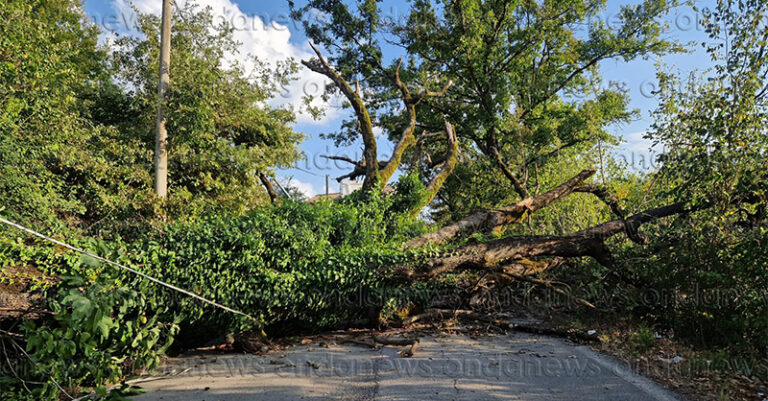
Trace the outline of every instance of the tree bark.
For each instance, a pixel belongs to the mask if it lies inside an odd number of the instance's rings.
[[[266,190],[271,200],[272,204],[276,204],[279,202],[279,198],[277,194],[267,176],[264,173],[258,172],[259,178]]]
[[[400,91],[404,106],[408,113],[409,117],[408,125],[404,130],[398,142],[388,163],[380,170],[380,185],[383,188],[391,178],[400,166],[403,153],[408,147],[416,143],[415,132],[417,119],[416,118],[416,106],[427,97],[441,97],[445,95],[452,85],[453,81],[449,81],[440,92],[425,91],[416,96],[412,95],[406,84],[402,82],[399,74],[402,62],[400,58],[396,67],[393,81]]]
[[[413,268],[401,266],[393,267],[393,273],[409,280],[430,279],[444,273],[452,271],[461,266],[471,266],[477,268],[490,268],[503,261],[543,256],[574,257],[589,256],[595,258],[599,263],[610,266],[613,262],[612,256],[604,243],[605,240],[619,233],[626,233],[628,229],[635,230],[645,223],[659,218],[691,211],[685,207],[683,202],[647,210],[629,217],[625,220],[613,220],[573,234],[562,236],[538,236],[512,237],[481,243],[468,244],[451,251],[449,255],[431,259],[426,265]]]
[[[369,113],[358,92],[351,87],[343,77],[330,66],[317,48],[310,42],[310,46],[316,54],[318,58],[317,60],[302,60],[302,64],[311,70],[326,76],[335,84],[352,105],[359,123],[362,138],[364,145],[364,160],[366,173],[363,185],[363,190],[367,191],[372,189],[379,177],[379,166],[377,158],[377,146],[373,129],[372,121]]]
[[[434,198],[444,182],[453,172],[457,163],[458,149],[458,141],[453,127],[447,120],[445,123],[445,130],[448,144],[448,148],[446,158],[441,167],[439,172],[434,176],[426,188],[425,193],[422,197],[420,202],[415,209],[410,212],[413,217],[417,216],[423,208],[427,206]]]
[[[584,170],[563,184],[545,193],[532,198],[527,198],[511,206],[504,208],[477,212],[457,222],[444,227],[436,231],[411,240],[405,246],[410,248],[423,246],[429,244],[438,245],[446,242],[461,234],[483,230],[496,230],[505,225],[520,222],[525,216],[551,204],[573,192],[577,188],[588,178],[594,174],[596,170]]]
[[[364,145],[364,156],[362,162],[352,162],[355,166],[355,170],[351,173],[340,178],[361,176],[360,171],[366,172],[362,190],[368,191],[377,183],[383,189],[399,167],[405,150],[417,141],[414,134],[416,126],[416,106],[427,97],[439,97],[444,95],[453,84],[449,81],[440,92],[425,91],[418,95],[414,96],[400,78],[401,58],[398,62],[392,80],[400,91],[405,108],[409,115],[409,121],[388,162],[377,161],[377,144],[373,130],[372,119],[359,93],[359,85],[355,91],[341,75],[332,68],[314,45],[309,43],[311,47],[317,56],[317,60],[302,60],[302,64],[311,70],[330,78],[352,105],[358,121]],[[379,65],[380,70],[384,71],[383,67]]]

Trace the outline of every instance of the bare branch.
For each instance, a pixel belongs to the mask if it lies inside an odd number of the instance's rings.
[[[445,180],[452,174],[457,162],[458,150],[458,141],[453,126],[447,121],[445,121],[445,131],[447,139],[448,147],[445,161],[440,170],[432,179],[426,188],[425,193],[417,207],[411,211],[411,215],[415,216],[434,199]]]
[[[365,173],[365,180],[363,186],[364,190],[370,190],[379,177],[377,158],[377,147],[371,117],[359,94],[359,85],[357,90],[353,90],[343,77],[330,66],[317,48],[310,42],[309,44],[317,56],[317,60],[302,60],[302,64],[311,70],[326,76],[334,82],[334,83],[350,102],[355,112],[359,125],[364,145]]]
[[[342,161],[358,166],[362,165],[362,163],[354,160],[348,157],[343,156],[339,156],[329,155],[331,156],[326,155],[322,155],[320,156],[326,159]]]
[[[271,200],[272,204],[277,204],[279,201],[277,194],[267,176],[264,173],[260,172],[258,174],[260,180],[262,184],[265,188]]]

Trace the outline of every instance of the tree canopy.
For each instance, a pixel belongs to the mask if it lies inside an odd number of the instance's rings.
[[[62,220],[85,230],[109,232],[113,226],[131,227],[169,218],[186,219],[219,209],[240,213],[269,202],[261,180],[272,176],[274,168],[289,166],[300,157],[298,145],[304,136],[291,128],[296,116],[290,108],[267,105],[282,85],[292,80],[297,67],[292,60],[281,60],[271,65],[253,55],[239,55],[231,33],[233,28],[226,25],[213,26],[211,11],[191,5],[177,10],[174,16],[172,83],[167,103],[170,139],[170,199],[162,206],[152,192],[151,176],[159,44],[158,18],[139,14],[140,35],[121,36],[108,48],[98,45],[96,28],[83,20],[76,2],[40,1],[29,3],[10,1],[3,11],[3,36],[2,141],[3,192],[7,195],[4,205],[17,217],[50,225]],[[245,71],[246,60],[256,67]]]
[[[640,172],[625,168],[608,149],[617,142],[614,127],[635,118],[626,92],[597,88],[604,60],[623,62],[686,51],[667,31],[662,19],[678,2],[647,0],[623,6],[611,26],[599,22],[606,0],[413,0],[402,19],[386,18],[377,0],[289,0],[293,18],[301,22],[314,53],[308,60],[266,60],[238,52],[231,25],[216,22],[212,9],[187,4],[174,10],[171,82],[166,105],[169,136],[170,197],[164,201],[153,194],[151,177],[160,32],[157,16],[138,14],[139,31],[99,45],[98,30],[84,19],[77,0],[0,1],[0,215],[132,268],[117,271],[69,248],[0,228],[0,296],[10,291],[27,303],[18,311],[0,307],[0,345],[10,371],[0,371],[0,399],[56,399],[65,394],[108,396],[107,386],[156,365],[175,340],[178,349],[202,344],[201,337],[231,334],[240,349],[261,351],[273,336],[347,327],[405,327],[420,319],[437,319],[448,309],[508,328],[509,313],[532,305],[500,304],[493,294],[511,289],[526,299],[548,299],[550,290],[577,302],[557,308],[570,316],[612,317],[642,324],[645,342],[654,343],[656,329],[708,351],[761,357],[768,351],[768,205],[767,195],[768,3],[761,0],[720,0],[700,13],[708,41],[702,44],[714,67],[683,86],[676,70],[658,63],[659,104],[646,137],[662,148],[658,169]],[[362,190],[341,198],[314,202],[280,197],[272,187],[275,170],[291,166],[302,157],[294,109],[273,105],[278,89],[294,80],[301,67],[328,78],[325,96],[342,96],[350,113],[327,138],[338,145],[360,140],[365,150],[360,161],[332,154],[326,157],[348,163],[351,171],[339,179],[363,177]],[[156,286],[146,275],[206,298],[206,304]],[[395,148],[388,158],[380,153],[383,140]],[[754,374],[768,377],[764,366]]]

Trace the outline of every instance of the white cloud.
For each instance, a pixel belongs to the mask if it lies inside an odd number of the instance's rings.
[[[625,163],[628,168],[640,171],[645,171],[652,170],[658,167],[657,162],[657,158],[663,151],[663,147],[658,146],[651,148],[653,142],[643,137],[647,132],[635,132],[622,135],[623,143],[614,150],[614,156],[620,161]]]
[[[314,196],[318,193],[314,188],[312,184],[301,181],[291,177],[290,178],[278,177],[278,182],[287,189],[288,187],[296,188],[300,192],[307,198],[310,198]]]
[[[300,47],[291,43],[291,32],[286,24],[290,22],[287,17],[272,18],[268,16],[248,15],[242,12],[239,5],[230,0],[176,0],[177,7],[182,7],[188,4],[196,4],[202,7],[210,7],[215,23],[226,21],[234,26],[233,39],[240,44],[238,54],[228,54],[226,61],[239,61],[245,68],[247,74],[254,66],[250,56],[256,56],[261,60],[273,65],[278,61],[292,58],[297,62],[314,56],[307,44]],[[326,78],[301,66],[297,81],[280,91],[270,103],[274,106],[291,104],[297,112],[298,123],[314,121],[308,113],[301,112],[303,95],[321,95],[327,82]],[[120,15],[119,19],[132,29],[135,25],[135,14],[131,6],[132,4],[139,12],[160,15],[162,2],[158,0],[113,0],[113,8]],[[318,123],[326,122],[338,116],[339,109],[334,107],[326,107],[326,113]],[[325,103],[320,99],[315,99],[312,106],[320,106]],[[128,29],[128,33],[136,32]]]
[[[643,136],[647,133],[643,131],[644,132],[637,132],[625,134],[622,136],[623,142],[619,147],[619,149],[624,151],[631,152],[649,152],[652,142]]]

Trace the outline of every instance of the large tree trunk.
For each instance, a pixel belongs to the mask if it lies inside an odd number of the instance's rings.
[[[497,230],[502,226],[522,221],[525,216],[549,205],[570,194],[582,185],[583,181],[592,176],[596,170],[585,170],[561,185],[545,193],[532,198],[527,198],[511,206],[504,208],[477,212],[457,222],[444,227],[436,231],[411,240],[407,243],[406,247],[418,247],[430,244],[438,245],[446,242],[464,233],[469,233],[484,230]]]
[[[630,230],[635,231],[643,224],[658,218],[688,212],[683,202],[671,205],[647,210],[629,217],[625,220],[613,220],[573,234],[562,236],[537,236],[511,237],[483,243],[473,243],[452,250],[449,255],[432,259],[425,264],[416,268],[397,266],[392,271],[397,275],[412,280],[433,278],[443,273],[450,272],[461,266],[480,268],[494,268],[499,262],[544,256],[561,257],[572,257],[591,256],[603,265],[612,265],[613,259],[603,241],[619,233],[626,233]]]

